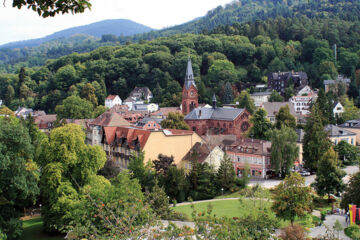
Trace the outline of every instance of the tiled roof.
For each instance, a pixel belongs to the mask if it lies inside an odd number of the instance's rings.
[[[49,128],[49,125],[47,124],[55,122],[56,120],[57,115],[55,114],[51,114],[47,115],[35,116],[35,124],[37,124],[40,130],[41,129],[45,129]]]
[[[290,115],[291,113],[294,117],[296,114],[293,104],[289,102],[264,102],[262,106],[266,110],[269,117],[271,116],[275,116],[279,111],[280,108],[285,106],[288,105],[290,110]]]
[[[270,156],[271,152],[271,142],[263,140],[247,138],[240,138],[240,139],[230,145],[225,146],[226,151],[230,151],[232,152],[250,154],[261,155]]]
[[[192,110],[189,114],[185,116],[184,120],[233,120],[237,118],[241,113],[243,113],[244,109],[234,108],[197,108]]]
[[[194,145],[189,151],[183,158],[183,160],[188,160],[190,161],[194,160],[194,155],[196,155],[196,157],[199,163],[200,163],[204,162],[214,148],[215,147],[212,147],[206,143],[196,142]]]
[[[91,125],[102,126],[129,126],[130,124],[129,122],[124,119],[121,115],[115,112],[106,112],[102,114],[93,121],[89,124]]]
[[[330,124],[325,126],[324,131],[328,133],[329,137],[349,136],[353,136],[357,134],[353,132],[352,132],[340,127],[334,125],[330,125]]]
[[[360,129],[360,119],[356,119],[352,120],[349,120],[344,123],[340,125],[339,126],[339,127],[350,128],[355,128]]]
[[[158,111],[151,113],[151,116],[166,116],[171,112],[182,113],[181,109],[177,107],[163,107],[165,108],[160,108]]]
[[[144,147],[150,135],[151,131],[130,127],[104,127],[104,137],[107,145],[108,144],[113,144],[116,139],[119,141],[122,139],[126,139],[126,141],[129,145],[131,147],[136,147],[132,145],[133,141],[137,140],[140,145],[141,149]]]
[[[105,99],[108,100],[113,100],[119,95],[110,95]]]
[[[253,96],[265,96],[269,95],[270,96],[272,92],[256,92],[250,95]]]

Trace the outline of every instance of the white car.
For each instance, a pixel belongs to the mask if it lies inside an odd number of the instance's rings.
[[[311,175],[310,172],[306,171],[302,171],[300,172],[301,176],[310,176]]]

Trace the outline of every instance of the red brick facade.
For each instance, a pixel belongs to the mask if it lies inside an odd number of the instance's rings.
[[[182,111],[183,115],[185,115],[192,111],[193,109],[198,107],[198,93],[197,88],[193,85],[192,85],[187,89],[185,85],[184,85],[182,93]]]
[[[190,127],[194,131],[201,136],[202,135],[236,135],[237,138],[239,138],[248,130],[250,126],[249,117],[250,115],[248,111],[244,109],[242,113],[233,120],[216,120],[210,119],[188,120],[185,119],[185,121]]]

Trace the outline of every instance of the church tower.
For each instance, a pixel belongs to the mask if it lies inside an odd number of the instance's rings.
[[[198,107],[198,91],[195,83],[192,66],[191,60],[189,55],[188,60],[187,67],[186,71],[185,80],[182,92],[182,112],[184,116],[186,115],[193,110],[193,109]]]

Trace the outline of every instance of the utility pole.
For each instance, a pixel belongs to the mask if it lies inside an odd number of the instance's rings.
[[[335,65],[336,67],[337,59],[337,47],[335,43],[333,46],[334,54]]]

